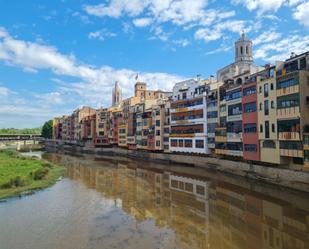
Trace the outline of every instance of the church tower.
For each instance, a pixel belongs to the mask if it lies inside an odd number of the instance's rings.
[[[247,38],[244,32],[243,32],[239,40],[235,42],[235,62],[253,62],[252,47],[252,41]]]
[[[115,106],[120,106],[122,99],[122,91],[118,81],[117,82],[116,80],[115,85],[112,92],[112,106],[117,107]]]

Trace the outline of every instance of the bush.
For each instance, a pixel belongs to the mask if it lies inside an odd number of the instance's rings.
[[[16,177],[12,179],[8,182],[1,185],[2,190],[3,189],[6,189],[14,187],[18,187],[25,186],[26,182],[24,181],[26,180],[19,176],[16,176]]]
[[[45,167],[40,169],[39,169],[35,171],[34,171],[33,175],[33,179],[36,180],[41,180],[48,174],[49,170],[49,169]]]
[[[52,169],[53,167],[53,165],[49,163],[45,163],[44,162],[43,167],[46,168]]]

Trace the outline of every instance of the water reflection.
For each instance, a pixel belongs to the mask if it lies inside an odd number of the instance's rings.
[[[95,227],[91,233],[90,240],[93,244],[102,242],[106,245],[117,248],[201,248],[224,249],[232,248],[237,249],[243,248],[262,249],[270,248],[295,249],[309,249],[309,227],[308,196],[300,194],[296,204],[284,198],[263,195],[257,192],[226,182],[204,176],[194,169],[180,169],[165,166],[133,162],[95,161],[97,162],[67,156],[54,154],[49,159],[53,161],[65,164],[70,178],[81,182],[91,189],[95,189],[104,198],[112,201],[115,207],[119,208],[130,216],[120,215],[105,215],[97,217]],[[117,208],[113,212],[119,212]]]

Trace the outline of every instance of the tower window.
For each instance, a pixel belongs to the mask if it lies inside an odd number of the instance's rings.
[[[248,46],[246,46],[246,54],[248,54]]]
[[[240,47],[241,53],[242,55],[243,53],[243,47],[242,46]]]

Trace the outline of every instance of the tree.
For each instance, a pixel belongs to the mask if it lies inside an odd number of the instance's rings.
[[[53,134],[53,122],[54,121],[50,120],[46,122],[45,122],[42,129],[42,137],[49,139],[51,139]]]

